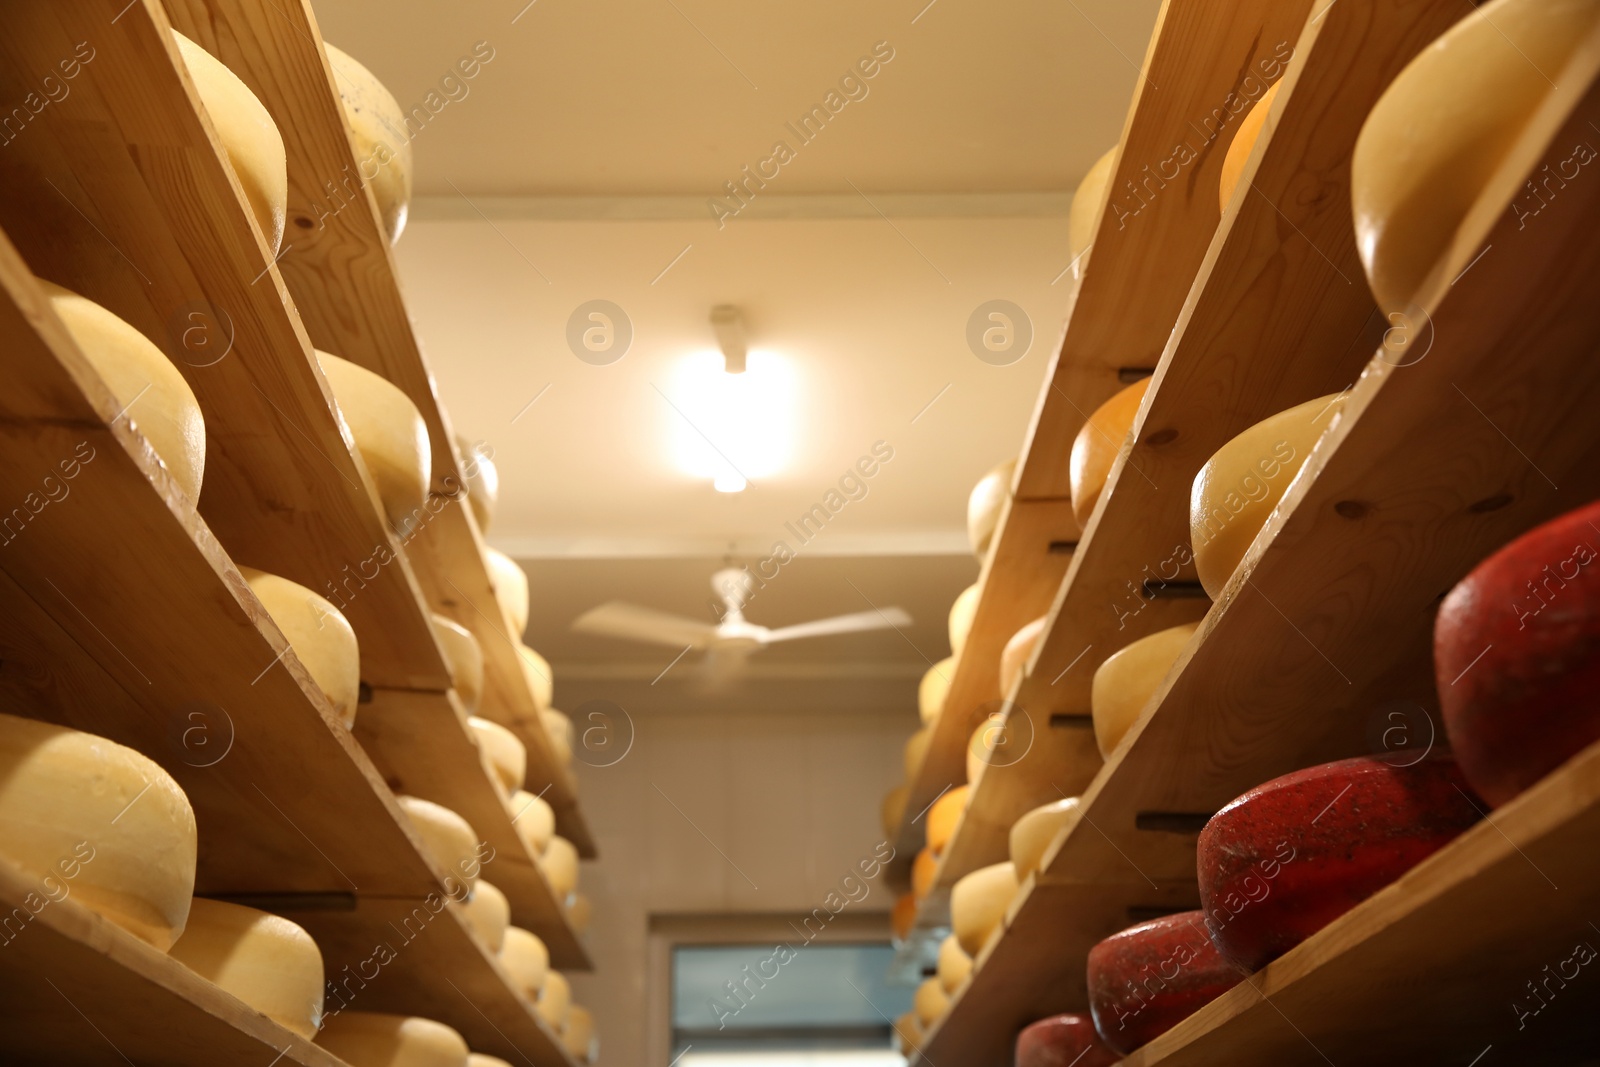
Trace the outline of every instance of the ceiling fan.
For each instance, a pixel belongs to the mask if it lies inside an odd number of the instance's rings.
[[[746,621],[742,611],[753,590],[753,578],[747,570],[732,567],[719,570],[711,576],[711,588],[720,597],[724,609],[719,623],[715,624],[618,601],[607,602],[584,613],[571,624],[574,631],[705,651],[707,672],[713,682],[727,680],[752,653],[773,644],[799,639],[873,631],[909,625],[913,620],[902,608],[892,607],[844,615],[773,629]]]

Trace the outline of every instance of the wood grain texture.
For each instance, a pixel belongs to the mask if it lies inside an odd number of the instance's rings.
[[[0,178],[6,189],[0,219],[32,270],[91,298],[127,320],[166,352],[194,389],[208,423],[207,468],[200,509],[219,538],[237,559],[319,591],[343,607],[361,642],[363,678],[372,684],[447,689],[448,677],[407,561],[373,562],[395,549],[359,458],[349,447],[311,354],[307,337],[180,61],[159,7],[143,0],[126,9],[110,0],[41,1],[12,5],[0,51],[0,90],[20,100],[83,41],[92,50],[61,101],[44,109],[0,153]]]

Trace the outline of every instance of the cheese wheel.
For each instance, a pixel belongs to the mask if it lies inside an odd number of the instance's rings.
[[[926,846],[935,853],[941,853],[954,835],[956,827],[964,813],[971,791],[969,784],[947,790],[931,807],[927,813]]]
[[[570,985],[567,979],[557,971],[549,970],[538,994],[536,1002],[536,1013],[550,1028],[558,1032],[564,1027],[571,1002]]]
[[[499,483],[498,469],[487,450],[477,447],[463,437],[457,436],[457,444],[462,462],[462,473],[468,503],[481,533],[487,535],[498,500]]]
[[[1278,82],[1272,85],[1244,116],[1240,123],[1223,161],[1219,190],[1220,208],[1224,213],[1233,196],[1255,144],[1260,136],[1272,104],[1282,83]]]
[[[468,721],[468,725],[479,748],[481,757],[494,776],[509,793],[519,792],[525,781],[527,757],[526,749],[521,740],[507,727],[473,715]]]
[[[93,301],[44,279],[37,279],[55,313],[82,354],[104,382],[114,400],[143,437],[193,505],[198,499],[203,479],[207,435],[199,403],[182,373],[153,342],[124,320]]]
[[[324,963],[317,944],[303,928],[280,916],[230,903],[196,897],[192,903],[184,933],[172,947],[169,954],[196,973],[299,1036],[311,1041],[320,1026],[323,1007]]]
[[[923,676],[919,684],[918,699],[920,721],[926,726],[934,724],[942,712],[955,673],[955,656],[950,656],[934,664]]]
[[[394,97],[368,69],[338,48],[323,42],[350,129],[358,170],[362,180],[372,192],[381,222],[391,244],[397,241],[405,225],[412,192],[413,162],[410,133],[406,125],[405,114]]]
[[[946,994],[953,994],[970,974],[973,967],[973,959],[961,946],[957,938],[952,933],[944,939],[939,948],[937,960],[937,977]]]
[[[900,825],[903,820],[909,796],[909,786],[902,784],[896,786],[885,794],[881,803],[880,814],[885,835],[890,838],[897,838]]]
[[[924,1028],[932,1027],[949,1009],[950,1001],[938,977],[931,977],[924,980],[918,987],[914,996],[914,1009],[921,1024]]]
[[[357,638],[347,620],[333,604],[310,589],[281,577],[241,566],[240,573],[289,644],[295,655],[346,727],[352,726],[357,712],[360,683],[360,659]]]
[[[542,940],[532,933],[519,927],[513,926],[507,929],[499,956],[500,962],[511,978],[514,986],[521,994],[531,1000],[536,998],[549,973],[549,958],[548,951]]]
[[[972,627],[980,595],[979,583],[974,583],[960,593],[953,604],[948,617],[948,633],[953,657],[959,657]]]
[[[511,1067],[508,1061],[501,1058],[481,1053],[474,1052],[469,1054],[466,1067]]]
[[[1213,600],[1220,599],[1222,591],[1322,435],[1345,406],[1344,393],[1311,400],[1273,416],[1243,431],[1218,450],[1199,472],[1192,485],[1190,507],[1190,530],[1196,570],[1202,586]]]
[[[463,907],[463,917],[474,932],[494,953],[499,953],[503,947],[510,920],[509,903],[503,892],[486,880],[480,878],[477,882]]]
[[[1405,310],[1448,247],[1465,216],[1600,15],[1595,0],[1496,0],[1478,7],[1419,54],[1397,75],[1369,114],[1354,147],[1351,166],[1352,203],[1357,245],[1373,292],[1382,311]],[[1543,194],[1523,201],[1544,206]]]
[[[1082,257],[1094,239],[1094,223],[1106,199],[1118,146],[1113,146],[1092,165],[1075,192],[1069,210],[1069,250],[1072,260],[1074,277],[1082,277],[1086,260]]]
[[[575,892],[567,903],[565,909],[567,920],[577,934],[581,935],[586,932],[590,924],[592,916],[592,904],[589,898],[583,894]]]
[[[277,257],[284,232],[288,193],[285,146],[282,137],[269,112],[249,88],[229,68],[196,43],[173,30],[180,54],[201,102],[220,141],[272,257]]]
[[[195,820],[189,801],[177,783],[157,764],[135,751],[96,735],[0,713],[0,855],[30,877],[38,878],[52,897],[67,895],[164,953],[183,932],[193,892],[197,853]]]
[[[972,550],[980,561],[986,559],[1002,512],[1009,495],[1018,460],[1011,459],[993,468],[981,478],[969,495],[967,511],[967,529]]]
[[[920,1052],[926,1036],[914,1008],[898,1018],[893,1025],[897,1047],[900,1053],[909,1059],[914,1053]]]
[[[457,695],[469,714],[477,710],[483,689],[484,665],[482,650],[475,636],[463,626],[440,614],[432,613],[431,620]]]
[[[504,553],[491,547],[486,547],[484,557],[492,587],[498,600],[511,621],[513,635],[519,637],[526,631],[530,610],[530,599],[527,575],[517,563]]]
[[[541,855],[536,860],[558,901],[563,900],[576,889],[578,882],[578,853],[573,844],[561,836],[553,836]]]
[[[915,924],[917,916],[917,899],[913,893],[907,892],[897,897],[891,912],[891,929],[895,938],[902,941],[908,937]]]
[[[950,906],[952,927],[961,949],[976,957],[994,931],[1002,924],[1007,908],[1020,886],[1013,865],[1007,861],[971,872],[957,881],[951,891]]]
[[[544,713],[549,710],[553,696],[553,675],[548,662],[539,653],[525,645],[519,647],[518,658],[521,665],[525,681],[532,694],[533,701],[543,720]]]
[[[1069,471],[1072,512],[1080,527],[1086,526],[1104,489],[1115,461],[1133,430],[1137,414],[1151,379],[1145,378],[1122,389],[1093,412],[1075,437],[1070,456]]]
[[[410,796],[398,795],[396,800],[402,812],[421,840],[425,854],[448,875],[460,878],[471,890],[476,884],[479,867],[478,854],[479,836],[466,820],[453,811],[433,802]]]
[[[939,862],[938,854],[925,847],[919,851],[913,862],[912,875],[912,893],[918,901],[927,897],[935,883]]]
[[[540,712],[541,724],[550,742],[553,754],[563,767],[571,763],[575,730],[571,719],[561,712],[553,709],[548,709]]]
[[[1096,740],[1103,759],[1108,759],[1137,720],[1197,630],[1200,623],[1194,622],[1162,630],[1134,642],[1109,657],[1094,673],[1091,689],[1091,710]]]
[[[907,782],[914,782],[931,742],[931,728],[923,727],[908,738],[903,751],[903,767]]]
[[[412,529],[427,500],[432,472],[432,456],[427,428],[415,403],[400,389],[379,374],[319,349],[316,355],[331,392],[375,488],[380,505],[389,522],[403,533]]]
[[[560,1038],[562,1045],[570,1055],[582,1062],[591,1063],[598,1058],[598,1039],[595,1032],[592,1014],[584,1007],[575,1004],[570,1007],[566,1022],[561,1031]]]
[[[1009,639],[1001,654],[999,673],[1002,693],[1009,694],[1020,683],[1027,665],[1044,634],[1048,616],[1042,616],[1024,625]]]
[[[1032,809],[1014,822],[1009,833],[1009,854],[1019,882],[1040,869],[1044,855],[1061,831],[1075,818],[1080,802],[1077,796],[1051,802]]]
[[[317,1044],[353,1067],[466,1067],[469,1055],[468,1045],[457,1031],[432,1019],[347,1010],[328,1015],[316,1040]]]
[[[555,830],[555,818],[552,806],[540,796],[519,789],[509,798],[508,807],[515,828],[533,856],[537,856],[545,851],[553,838]]]

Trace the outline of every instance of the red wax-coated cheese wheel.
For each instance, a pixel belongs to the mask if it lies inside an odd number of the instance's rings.
[[[1208,936],[1202,911],[1187,911],[1138,924],[1098,943],[1089,953],[1087,968],[1088,995],[1095,1027],[1107,1045],[1124,1056],[1157,1037],[1241,981],[1243,976],[1225,961]]]
[[[1600,737],[1600,532],[1600,506],[1597,502],[1526,533],[1482,562],[1446,596],[1436,619],[1434,647],[1436,674],[1445,728],[1463,773],[1489,805],[1500,806]]]
[[[1405,767],[1363,756],[1313,767],[1275,779],[1233,800],[1210,820],[1199,837],[1197,871],[1202,903],[1212,937],[1221,953],[1237,966],[1254,972],[1395,880],[1479,820],[1479,809],[1453,759],[1435,756]]]
[[[1063,1014],[1046,1018],[1033,1023],[1022,1030],[1016,1041],[1014,1067],[1110,1067],[1120,1061],[1120,1056],[1102,1041],[1090,1016],[1082,1014]]]

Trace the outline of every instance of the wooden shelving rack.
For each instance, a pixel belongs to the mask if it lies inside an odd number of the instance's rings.
[[[171,41],[167,11],[153,0],[30,2],[7,9],[0,87],[19,100],[80,41],[93,42],[65,100],[36,117],[0,154],[0,321],[9,371],[0,420],[9,458],[0,474],[7,500],[23,500],[79,444],[94,450],[65,497],[37,513],[0,553],[0,684],[9,708],[103,735],[142,751],[176,777],[195,809],[201,843],[196,891],[283,912],[315,934],[331,981],[361,968],[384,942],[395,956],[351,998],[351,1009],[419,1013],[456,1026],[476,1049],[539,1067],[570,1067],[572,1060],[467,925],[393,799],[401,791],[434,800],[464,815],[494,852],[482,872],[509,896],[514,921],[541,936],[557,969],[588,969],[590,959],[509,818],[504,791],[480,759],[427,618],[431,609],[456,617],[481,637],[491,667],[482,714],[528,728],[529,788],[552,799],[560,833],[593,855],[570,776],[545,741],[505,617],[491,591],[444,416],[405,314],[393,261],[369,196],[342,209],[323,230],[305,234],[306,200],[355,159],[311,11],[298,2],[173,2],[174,24],[225,60],[267,103],[285,136],[292,189],[289,232],[274,262]],[[67,899],[42,911],[0,963],[28,991],[0,1008],[12,1050],[80,1062],[205,1064],[273,1059],[322,1067],[338,1062]],[[33,275],[60,281],[118,313],[174,358],[206,413],[209,462],[197,512],[55,318]],[[405,388],[425,414],[434,448],[436,514],[417,531],[388,529],[312,357],[313,342],[373,368]],[[343,602],[361,645],[364,694],[354,733],[343,726],[238,573],[234,561],[283,575],[320,592],[382,547],[394,558]],[[8,870],[0,894],[9,909],[31,886]]]
[[[1246,4],[1167,0],[1148,54],[1111,187],[1122,206],[1104,210],[1057,363],[1048,377],[1018,477],[1017,492],[1066,494],[1065,457],[1081,418],[1119,385],[1113,366],[1154,372],[1133,432],[1055,593],[1045,637],[1005,710],[1014,737],[1034,737],[1027,757],[985,770],[940,865],[939,885],[1006,857],[1006,828],[1029,807],[1080,793],[1084,803],[1020,893],[914,1062],[1009,1065],[1016,1031],[1038,1017],[1086,1008],[1085,955],[1095,942],[1145,917],[1196,906],[1195,834],[1214,811],[1255,784],[1315,762],[1371,752],[1384,709],[1413,701],[1437,719],[1430,641],[1437,600],[1481,559],[1527,528],[1600,495],[1600,431],[1587,413],[1600,396],[1600,281],[1600,188],[1568,186],[1534,226],[1510,208],[1529,174],[1565,158],[1600,122],[1600,35],[1586,41],[1465,222],[1406,321],[1386,320],[1372,303],[1353,241],[1348,161],[1363,120],[1390,80],[1422,48],[1468,12],[1453,2]],[[1600,894],[1600,866],[1586,845],[1600,816],[1597,745],[1385,890],[1125,1062],[1185,1065],[1468,1062],[1492,1049],[1513,1049],[1495,1062],[1568,1062],[1559,1023],[1529,1039],[1508,1007],[1544,963],[1569,957]],[[1338,391],[1347,403],[1215,605],[1180,583],[1139,589],[1144,577],[1188,543],[1188,487],[1202,463],[1233,435],[1279,410]],[[1230,132],[1128,217],[1145,165],[1164,158],[1283,40],[1284,82],[1234,198],[1218,217],[1216,183]],[[1089,684],[1097,665],[1126,644],[1158,629],[1200,619],[1199,632],[1111,759],[1066,736],[1088,732]]]

